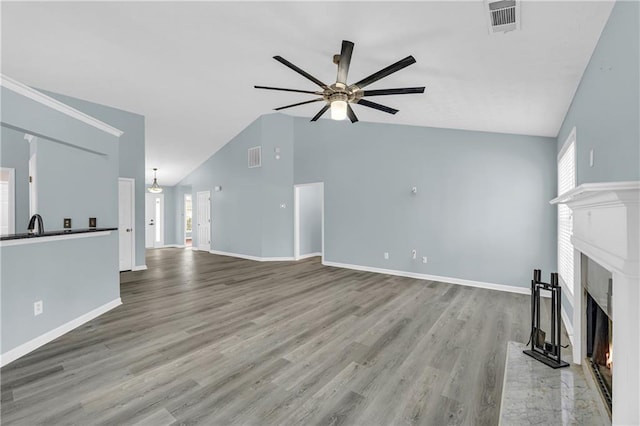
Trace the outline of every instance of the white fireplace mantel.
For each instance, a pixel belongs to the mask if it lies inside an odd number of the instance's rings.
[[[573,356],[574,363],[580,364],[585,356],[585,299],[581,274],[580,253],[584,254],[611,272],[613,279],[612,295],[613,349],[613,396],[612,421],[614,425],[640,425],[640,232],[640,180],[631,182],[589,183],[581,185],[549,202],[553,204],[566,204],[572,209],[573,225],[572,243],[576,252],[574,266],[574,289],[578,289],[574,297],[573,332],[574,337]]]

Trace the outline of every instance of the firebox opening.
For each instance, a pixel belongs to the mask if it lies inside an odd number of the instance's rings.
[[[613,323],[602,308],[598,305],[593,297],[587,292],[587,358],[592,369],[601,392],[607,404],[610,412],[612,405],[612,347]]]

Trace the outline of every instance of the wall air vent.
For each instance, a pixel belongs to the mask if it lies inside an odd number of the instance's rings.
[[[520,0],[497,0],[499,1],[484,0],[487,6],[489,30],[490,34],[502,33],[519,29],[520,21]]]
[[[248,149],[248,167],[250,168],[254,168],[261,167],[261,146],[257,146]]]

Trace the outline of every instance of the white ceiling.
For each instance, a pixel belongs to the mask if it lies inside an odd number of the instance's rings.
[[[356,43],[348,79],[352,83],[410,54],[418,63],[370,85],[369,89],[426,85],[426,94],[378,97],[373,100],[401,110],[394,116],[357,105],[353,107],[361,121],[379,122],[555,137],[613,5],[612,1],[523,2],[521,6],[521,30],[492,36],[488,32],[484,1],[465,2],[314,2],[248,3],[212,2],[60,3],[2,2],[2,72],[26,84],[146,115],[146,153],[147,181],[151,181],[153,167],[157,167],[161,185],[174,185],[258,117],[276,107],[310,99],[312,95],[256,90],[254,84],[313,90],[318,87],[271,58],[278,54],[331,85],[337,73],[331,56],[339,52],[342,38]],[[320,102],[285,111],[310,118],[321,108]]]

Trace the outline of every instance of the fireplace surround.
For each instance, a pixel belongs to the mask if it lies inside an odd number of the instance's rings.
[[[617,425],[640,425],[640,181],[627,182],[595,183],[583,184],[551,201],[552,204],[566,204],[572,209],[573,233],[571,240],[574,248],[573,318],[564,317],[573,345],[573,363],[586,365],[592,361],[593,347],[589,347],[587,337],[596,332],[588,327],[593,305],[598,306],[612,323],[607,329],[606,339],[610,339],[611,347],[609,351],[612,380],[611,386],[612,402],[611,406],[612,424]],[[609,297],[610,303],[602,301],[602,296],[592,289],[592,280],[587,281],[590,260],[601,266],[611,276]],[[604,338],[603,322],[600,323],[599,340]],[[583,262],[584,257],[590,259]]]

